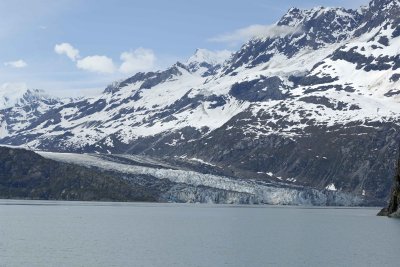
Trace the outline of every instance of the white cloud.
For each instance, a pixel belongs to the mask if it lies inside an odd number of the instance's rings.
[[[80,56],[79,55],[79,50],[74,48],[71,44],[67,43],[63,43],[59,44],[56,44],[54,48],[54,50],[56,53],[61,55],[64,54],[69,57],[72,61],[76,61]]]
[[[27,64],[24,60],[20,59],[20,60],[5,62],[4,65],[8,67],[17,68],[23,68],[27,66]]]
[[[129,52],[123,52],[120,57],[120,58],[123,62],[119,68],[120,72],[127,74],[128,73],[134,73],[140,71],[144,71],[149,70],[153,68],[157,59],[153,51],[149,49],[141,48],[137,48],[136,50]]]
[[[125,74],[132,74],[141,71],[147,71],[153,69],[157,60],[154,52],[150,49],[146,49],[141,47],[129,52],[124,52],[119,56],[122,62],[120,66],[116,66],[113,61],[113,59],[103,55],[102,56],[98,55],[88,56],[81,58],[79,54],[79,50],[75,48],[68,43],[55,44],[54,50],[57,54],[64,55],[68,56],[72,61],[76,62],[76,67],[83,70],[87,71],[100,73],[107,74],[112,74],[118,71]]]
[[[277,37],[282,37],[291,34],[301,33],[301,29],[293,27],[288,26],[268,25],[264,25],[254,24],[256,25],[251,25],[247,27],[236,30],[230,33],[220,35],[209,39],[209,41],[214,42],[218,42],[234,44],[247,41],[254,38],[263,38],[268,37],[272,38]]]
[[[92,72],[103,73],[114,73],[116,69],[112,59],[106,56],[103,56],[96,55],[92,56],[88,56],[82,59],[78,60],[76,66],[80,69],[81,69]]]

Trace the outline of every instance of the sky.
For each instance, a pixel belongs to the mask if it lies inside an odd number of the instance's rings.
[[[145,0],[14,0],[0,0],[0,88],[11,90],[15,87],[23,87],[43,89],[54,95],[63,96],[91,95],[102,90],[113,81],[131,77],[135,72],[163,69],[178,61],[184,61],[192,55],[197,48],[204,48],[215,51],[236,50],[250,37],[247,33],[267,29],[281,17],[290,7],[307,8],[318,6],[337,6],[353,8],[368,4],[368,0],[240,0]]]

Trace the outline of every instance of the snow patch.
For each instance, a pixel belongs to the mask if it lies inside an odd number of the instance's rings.
[[[330,191],[337,191],[337,189],[333,183],[329,184],[328,187],[327,185],[325,189],[329,190]]]

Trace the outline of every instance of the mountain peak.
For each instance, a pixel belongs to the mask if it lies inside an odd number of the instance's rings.
[[[311,21],[317,21],[323,16],[326,20],[331,22],[335,20],[335,17],[348,18],[355,20],[358,12],[355,10],[338,7],[329,7],[320,6],[309,9],[301,9],[293,7],[289,9],[285,15],[279,20],[277,24],[281,26],[285,25],[294,27],[303,26]]]
[[[0,89],[0,109],[4,109],[12,107],[18,105],[25,105],[43,99],[50,100],[55,98],[50,96],[44,91],[39,89],[28,89],[26,84],[4,84]]]
[[[186,65],[188,66],[188,70],[193,73],[197,73],[203,76],[215,75],[217,69],[226,61],[232,56],[232,52],[227,50],[216,51],[212,51],[205,49],[196,49],[195,53],[187,60]]]
[[[206,49],[202,49],[198,48],[192,56],[188,59],[187,64],[189,65],[192,63],[207,63],[211,65],[216,65],[221,64],[225,61],[231,56],[232,52],[227,50],[215,51],[211,51]]]

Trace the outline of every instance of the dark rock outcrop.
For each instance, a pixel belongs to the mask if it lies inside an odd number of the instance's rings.
[[[399,156],[396,173],[393,186],[390,197],[389,203],[387,207],[381,210],[378,214],[379,216],[383,216],[396,217],[400,218],[400,211],[399,207],[400,203],[400,156]]]
[[[34,152],[22,149],[17,149],[5,147],[0,147],[0,198],[9,199],[9,198],[53,200],[74,200],[89,201],[93,200],[114,201],[157,201],[159,193],[156,189],[152,192],[151,188],[133,184],[128,181],[107,173],[94,169],[58,162],[44,158]]]
[[[263,77],[250,81],[246,81],[239,83],[233,85],[230,91],[230,95],[231,95],[238,99],[253,102],[272,100],[280,100],[285,99],[286,95],[280,89],[287,89],[279,77],[273,76],[275,77]]]

